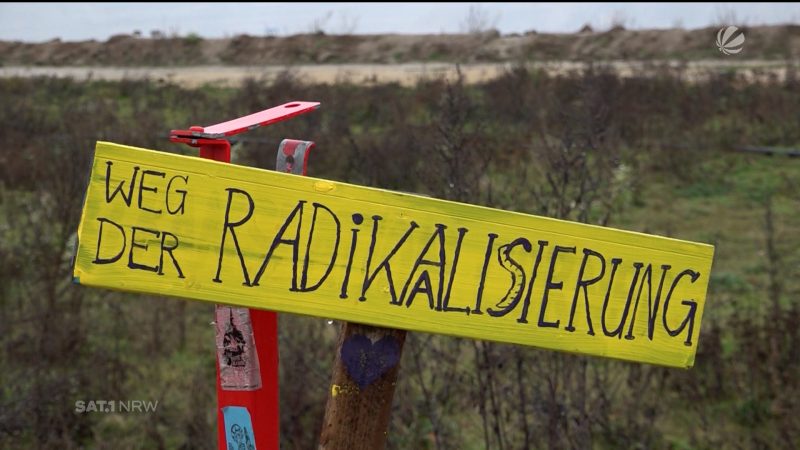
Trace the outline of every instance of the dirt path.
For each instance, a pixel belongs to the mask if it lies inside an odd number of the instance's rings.
[[[422,79],[443,77],[454,79],[457,75],[456,65],[448,63],[408,63],[394,65],[372,64],[299,65],[289,66],[201,66],[179,67],[80,67],[12,66],[0,67],[0,77],[36,77],[43,76],[68,77],[80,80],[100,80],[147,79],[165,82],[172,82],[188,87],[197,87],[207,84],[237,86],[249,78],[273,79],[287,70],[299,79],[311,83],[332,83],[346,81],[361,84],[398,82],[403,85],[413,85]],[[685,66],[685,76],[692,80],[702,79],[712,73],[735,70],[751,80],[774,77],[784,79],[790,63],[778,61],[739,60],[732,58],[726,61],[714,60],[705,60],[683,63],[672,61],[659,63],[627,61],[615,61],[604,63],[625,77],[636,75],[653,75]],[[460,69],[467,83],[480,83],[496,78],[515,66],[511,63],[461,64]],[[587,63],[575,62],[543,62],[527,64],[529,69],[542,69],[553,76],[583,70],[588,67]]]

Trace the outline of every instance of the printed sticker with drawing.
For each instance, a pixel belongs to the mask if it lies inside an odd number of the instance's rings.
[[[232,390],[255,390],[261,388],[261,382],[258,357],[253,334],[249,311],[247,308],[241,308],[217,305],[215,313],[216,321],[216,343],[220,368],[221,385],[223,389]]]

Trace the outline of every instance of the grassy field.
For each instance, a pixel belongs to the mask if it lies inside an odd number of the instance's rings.
[[[0,446],[7,448],[212,448],[216,443],[212,307],[178,300],[86,289],[69,283],[71,254],[94,141],[103,140],[174,152],[191,151],[167,142],[168,129],[213,123],[295,99],[322,101],[321,111],[255,132],[234,145],[234,162],[270,169],[278,143],[285,137],[312,139],[319,144],[308,165],[313,176],[715,244],[717,250],[695,368],[683,371],[423,334],[411,334],[404,353],[389,433],[389,448],[795,448],[800,442],[800,420],[794,410],[800,394],[800,159],[733,152],[738,145],[800,147],[800,81],[790,73],[784,81],[752,83],[730,74],[711,74],[707,81],[688,83],[678,76],[619,77],[606,69],[559,76],[517,68],[494,80],[477,84],[431,80],[414,85],[300,84],[287,73],[272,81],[249,80],[240,88],[206,86],[198,90],[149,81],[95,82],[13,78],[0,81],[0,212],[0,383]],[[338,325],[317,319],[282,314],[280,319],[282,448],[315,448],[327,392]],[[158,399],[160,408],[153,414],[76,414],[76,399]]]

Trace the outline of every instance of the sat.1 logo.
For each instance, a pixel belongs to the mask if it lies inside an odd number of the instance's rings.
[[[743,45],[745,41],[745,36],[743,32],[737,33],[740,30],[735,26],[728,26],[728,27],[720,29],[717,34],[717,39],[716,43],[719,50],[726,55],[731,55],[740,53],[743,49]]]

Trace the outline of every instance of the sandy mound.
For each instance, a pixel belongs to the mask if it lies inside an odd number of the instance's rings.
[[[618,60],[688,60],[729,58],[719,52],[715,44],[717,29],[628,30],[617,28],[603,32],[594,32],[587,29],[575,34],[542,34],[531,32],[521,35],[500,35],[496,32],[454,35],[338,35],[310,34],[285,37],[258,37],[242,35],[227,39],[203,39],[195,36],[148,38],[126,35],[115,36],[106,41],[64,42],[57,40],[42,43],[0,42],[0,65],[85,66],[150,66],[328,64],[394,64],[412,62],[450,62],[475,63],[559,60],[565,61]],[[800,25],[743,28],[747,39],[739,59],[782,60],[800,58]]]

